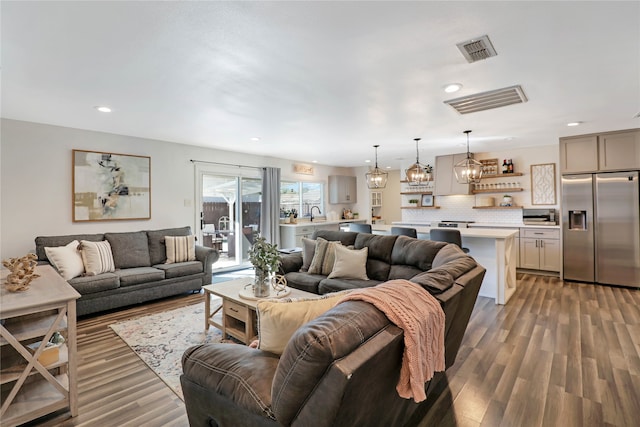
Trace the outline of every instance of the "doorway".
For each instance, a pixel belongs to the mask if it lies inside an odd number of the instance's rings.
[[[259,233],[261,198],[261,179],[249,176],[228,175],[211,171],[200,171],[198,181],[200,189],[199,193],[200,199],[198,204],[200,208],[199,217],[199,238],[203,245],[217,249],[220,255],[219,259],[213,266],[214,271],[224,271],[250,267],[250,263],[248,259],[248,251]]]

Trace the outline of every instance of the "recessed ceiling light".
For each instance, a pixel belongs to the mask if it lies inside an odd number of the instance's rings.
[[[318,163],[318,161],[316,160],[312,160],[312,163]]]
[[[462,84],[458,83],[452,83],[444,86],[444,91],[447,93],[454,93],[460,90],[463,86]]]
[[[105,113],[110,113],[112,111],[111,108],[110,108],[106,106],[95,106],[94,108],[99,111]]]
[[[253,137],[252,136],[251,141],[257,142],[260,141],[260,138],[258,137]]]
[[[371,163],[371,160],[367,160],[369,159],[365,160],[365,163]]]
[[[391,169],[391,166],[386,166],[387,169]]]
[[[577,126],[581,124],[583,122],[577,121],[575,122],[573,122],[567,123],[567,126]]]

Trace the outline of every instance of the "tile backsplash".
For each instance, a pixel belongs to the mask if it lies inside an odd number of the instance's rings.
[[[508,223],[520,224],[522,221],[522,209],[472,209],[475,205],[475,196],[456,195],[454,196],[437,196],[435,199],[436,206],[440,206],[440,209],[402,209],[402,222],[409,222],[414,221],[425,222],[448,220],[457,221],[473,221],[481,223]],[[495,201],[499,204],[499,199]]]

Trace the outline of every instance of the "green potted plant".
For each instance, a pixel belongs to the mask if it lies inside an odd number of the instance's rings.
[[[417,206],[417,205],[419,201],[418,199],[410,199],[409,202],[409,204],[413,206]]]
[[[255,239],[254,243],[248,252],[249,258],[255,270],[255,276],[253,288],[254,297],[265,297],[269,295],[270,278],[270,274],[276,272],[280,264],[279,255],[276,244],[267,243],[266,238],[260,236]]]

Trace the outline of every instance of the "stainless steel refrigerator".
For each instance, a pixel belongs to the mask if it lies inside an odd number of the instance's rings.
[[[640,287],[640,192],[638,172],[613,172],[609,173],[570,175],[562,176],[563,267],[563,279],[633,287]]]

